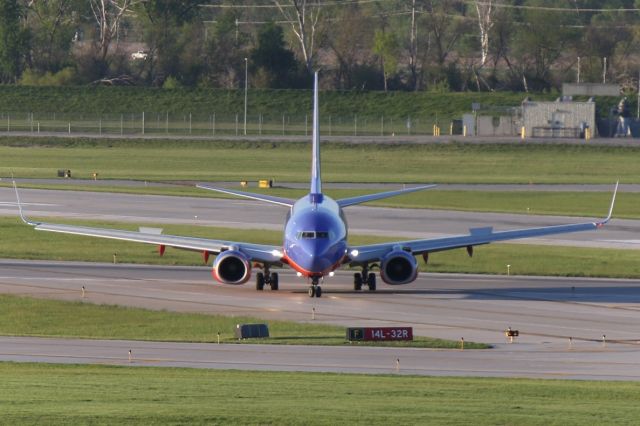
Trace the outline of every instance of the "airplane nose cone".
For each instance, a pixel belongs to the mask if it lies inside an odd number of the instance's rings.
[[[343,254],[336,246],[328,246],[325,244],[312,244],[312,245],[305,247],[304,254],[303,267],[310,272],[317,273],[324,273],[330,270],[332,270],[334,265],[339,262]]]

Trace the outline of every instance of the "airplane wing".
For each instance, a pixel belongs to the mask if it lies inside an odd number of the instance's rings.
[[[572,224],[494,232],[492,227],[470,229],[470,234],[439,238],[403,241],[357,246],[350,246],[349,251],[349,263],[355,264],[375,262],[379,260],[390,251],[396,248],[406,250],[416,255],[465,247],[470,248],[477,245],[487,244],[493,242],[558,234],[592,230],[602,227],[611,219],[613,208],[618,187],[618,183],[616,183],[610,207],[608,216],[600,221]]]
[[[170,235],[165,235],[146,232],[126,231],[122,230],[58,224],[31,221],[24,215],[15,181],[14,186],[18,203],[19,211],[22,221],[40,231],[45,231],[88,236],[166,246],[216,255],[223,251],[232,248],[238,249],[250,257],[251,261],[273,264],[280,264],[282,258],[281,247],[269,245],[265,245],[191,237]]]

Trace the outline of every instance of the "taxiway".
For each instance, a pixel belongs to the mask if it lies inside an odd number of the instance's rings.
[[[26,214],[32,217],[57,217],[114,221],[126,221],[141,224],[161,224],[166,223],[258,229],[281,230],[287,208],[247,200],[122,194],[75,191],[61,191],[22,189],[20,192]],[[504,230],[590,221],[598,218],[585,218],[520,214],[485,213],[419,209],[404,209],[363,206],[353,206],[344,210],[350,225],[349,231],[354,234],[388,236],[402,238],[431,238],[468,233],[469,228],[493,226],[495,230]],[[592,232],[585,232],[522,240],[523,243],[608,248],[640,249],[640,221],[616,219],[614,213],[614,220],[602,229]],[[7,216],[18,215],[13,188],[0,188],[0,215]],[[607,205],[603,205],[602,217],[606,216]]]
[[[250,283],[244,286],[226,286],[214,283],[206,267],[169,267],[2,260],[0,264],[0,292],[40,297],[180,311],[258,316],[266,320],[285,319],[307,322],[313,321],[345,326],[410,325],[416,334],[466,341],[480,341],[495,344],[495,349],[470,351],[355,347],[310,347],[258,345],[229,345],[45,339],[5,337],[0,339],[0,360],[129,364],[125,351],[131,349],[135,355],[134,365],[158,365],[220,368],[267,369],[289,371],[324,371],[445,375],[492,376],[640,380],[640,282],[636,280],[490,276],[447,274],[421,274],[415,283],[399,287],[381,285],[377,293],[350,291],[350,275],[342,273],[322,284],[326,293],[319,299],[310,299],[306,293],[306,284],[286,271],[281,276],[281,290],[257,292]],[[519,330],[521,336],[509,344],[503,332],[508,327]],[[80,295],[83,284],[86,289],[85,299]]]

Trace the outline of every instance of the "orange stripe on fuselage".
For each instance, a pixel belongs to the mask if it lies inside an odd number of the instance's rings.
[[[283,257],[285,262],[292,268],[306,277],[321,277],[324,275],[323,273],[313,272],[307,270],[296,263],[288,256],[286,252],[285,252]]]
[[[283,261],[289,265],[292,268],[306,277],[322,277],[326,275],[330,272],[333,271],[343,264],[344,257],[341,259],[325,271],[321,272],[312,272],[307,270],[296,263],[289,257],[285,250],[283,257]]]

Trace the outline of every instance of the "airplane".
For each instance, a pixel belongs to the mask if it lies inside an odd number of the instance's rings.
[[[359,204],[432,188],[436,185],[426,185],[335,200],[326,195],[322,190],[318,98],[318,74],[315,72],[314,83],[311,176],[309,193],[298,200],[203,185],[196,185],[200,188],[282,206],[288,209],[281,246],[158,234],[143,230],[137,232],[30,221],[23,213],[17,188],[14,184],[20,216],[24,222],[37,230],[154,244],[159,247],[159,254],[163,256],[166,246],[201,252],[206,264],[211,254],[216,256],[212,266],[212,275],[219,283],[235,285],[245,284],[250,278],[253,267],[257,269],[255,285],[260,292],[267,285],[273,290],[279,290],[279,276],[271,268],[288,266],[310,282],[309,297],[322,297],[321,284],[326,276],[333,276],[335,270],[345,265],[361,269],[353,275],[353,289],[359,292],[365,284],[371,292],[376,290],[376,275],[371,269],[379,268],[380,276],[385,283],[396,286],[411,283],[417,278],[418,270],[417,256],[422,256],[426,263],[431,253],[461,248],[466,248],[468,255],[473,256],[473,247],[493,242],[599,229],[611,220],[618,186],[616,182],[608,216],[600,221],[494,232],[492,227],[470,229],[469,234],[436,238],[351,246],[348,241],[348,227],[343,208]]]

